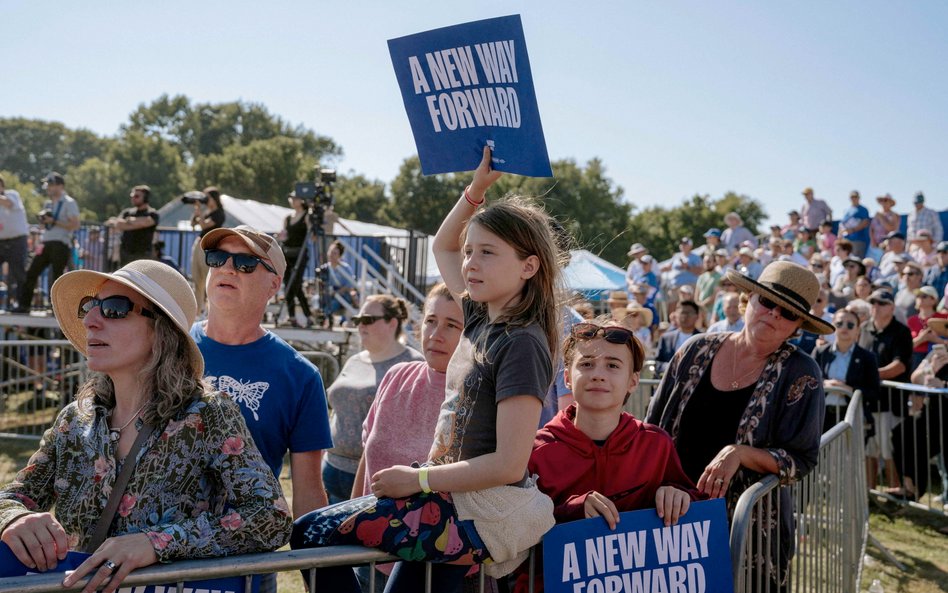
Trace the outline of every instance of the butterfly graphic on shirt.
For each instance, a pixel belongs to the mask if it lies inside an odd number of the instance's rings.
[[[255,420],[259,421],[258,412],[263,396],[269,388],[270,384],[267,382],[244,381],[225,375],[218,377],[210,376],[206,377],[207,381],[215,388],[231,397],[231,398],[251,411]]]

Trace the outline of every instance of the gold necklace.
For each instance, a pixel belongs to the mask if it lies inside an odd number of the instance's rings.
[[[731,381],[730,385],[732,390],[738,389],[740,384],[743,380],[754,372],[761,372],[763,365],[755,365],[752,369],[739,377]],[[735,352],[732,358],[732,377],[736,374],[737,358],[738,360],[737,354],[738,350],[737,345],[733,345]],[[763,363],[766,364],[766,358]]]
[[[133,421],[137,419],[139,415],[147,404],[147,401],[145,405],[144,403],[132,416],[125,424],[118,428],[110,428],[110,431],[114,433],[120,433],[126,429]]]

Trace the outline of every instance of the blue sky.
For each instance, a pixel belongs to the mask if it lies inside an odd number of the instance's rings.
[[[196,101],[256,101],[288,120],[333,138],[346,151],[337,168],[391,182],[403,159],[416,152],[385,43],[388,39],[442,26],[509,14],[522,15],[550,158],[603,159],[609,176],[625,190],[625,198],[638,207],[675,204],[697,192],[717,197],[732,189],[760,200],[772,218],[783,222],[787,209],[801,205],[800,189],[809,185],[841,215],[850,189],[859,189],[872,212],[876,195],[891,191],[904,213],[915,190],[924,190],[931,206],[948,206],[948,3],[932,1],[748,2],[501,2],[489,0],[459,6],[446,2],[182,2],[50,2],[3,0],[1,115],[42,118],[113,135],[135,107],[165,94],[184,94]]]

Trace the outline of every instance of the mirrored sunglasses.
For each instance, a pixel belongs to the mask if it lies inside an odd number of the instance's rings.
[[[126,296],[117,295],[101,299],[90,296],[84,297],[79,304],[77,314],[79,319],[82,319],[95,308],[99,306],[102,317],[109,319],[123,319],[127,317],[130,312],[135,312],[145,317],[151,318],[155,318],[154,312],[134,303]]]
[[[388,321],[392,318],[386,315],[379,316],[369,315],[362,315],[360,316],[355,316],[351,318],[352,323],[356,326],[363,325],[370,325],[380,320],[385,319],[383,320]]]
[[[259,263],[263,267],[273,274],[277,275],[276,270],[264,260],[252,254],[236,253],[232,253],[217,249],[209,249],[205,251],[205,260],[208,267],[217,268],[224,266],[228,259],[233,258],[233,264],[235,269],[240,273],[253,273]]]
[[[759,295],[758,302],[764,307],[769,310],[777,308],[779,309],[782,318],[788,321],[794,322],[801,318],[797,313],[791,311],[777,303],[762,295]]]

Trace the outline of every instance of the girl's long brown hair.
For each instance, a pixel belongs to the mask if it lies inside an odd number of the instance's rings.
[[[525,282],[520,299],[516,304],[504,310],[496,321],[513,326],[525,326],[535,323],[539,325],[546,338],[553,360],[557,359],[561,331],[563,294],[560,265],[565,261],[551,229],[551,218],[540,206],[528,199],[520,196],[513,196],[493,203],[475,213],[468,222],[461,239],[463,243],[466,239],[467,228],[473,224],[477,224],[504,240],[513,248],[521,260],[533,255],[539,259],[538,271]]]

